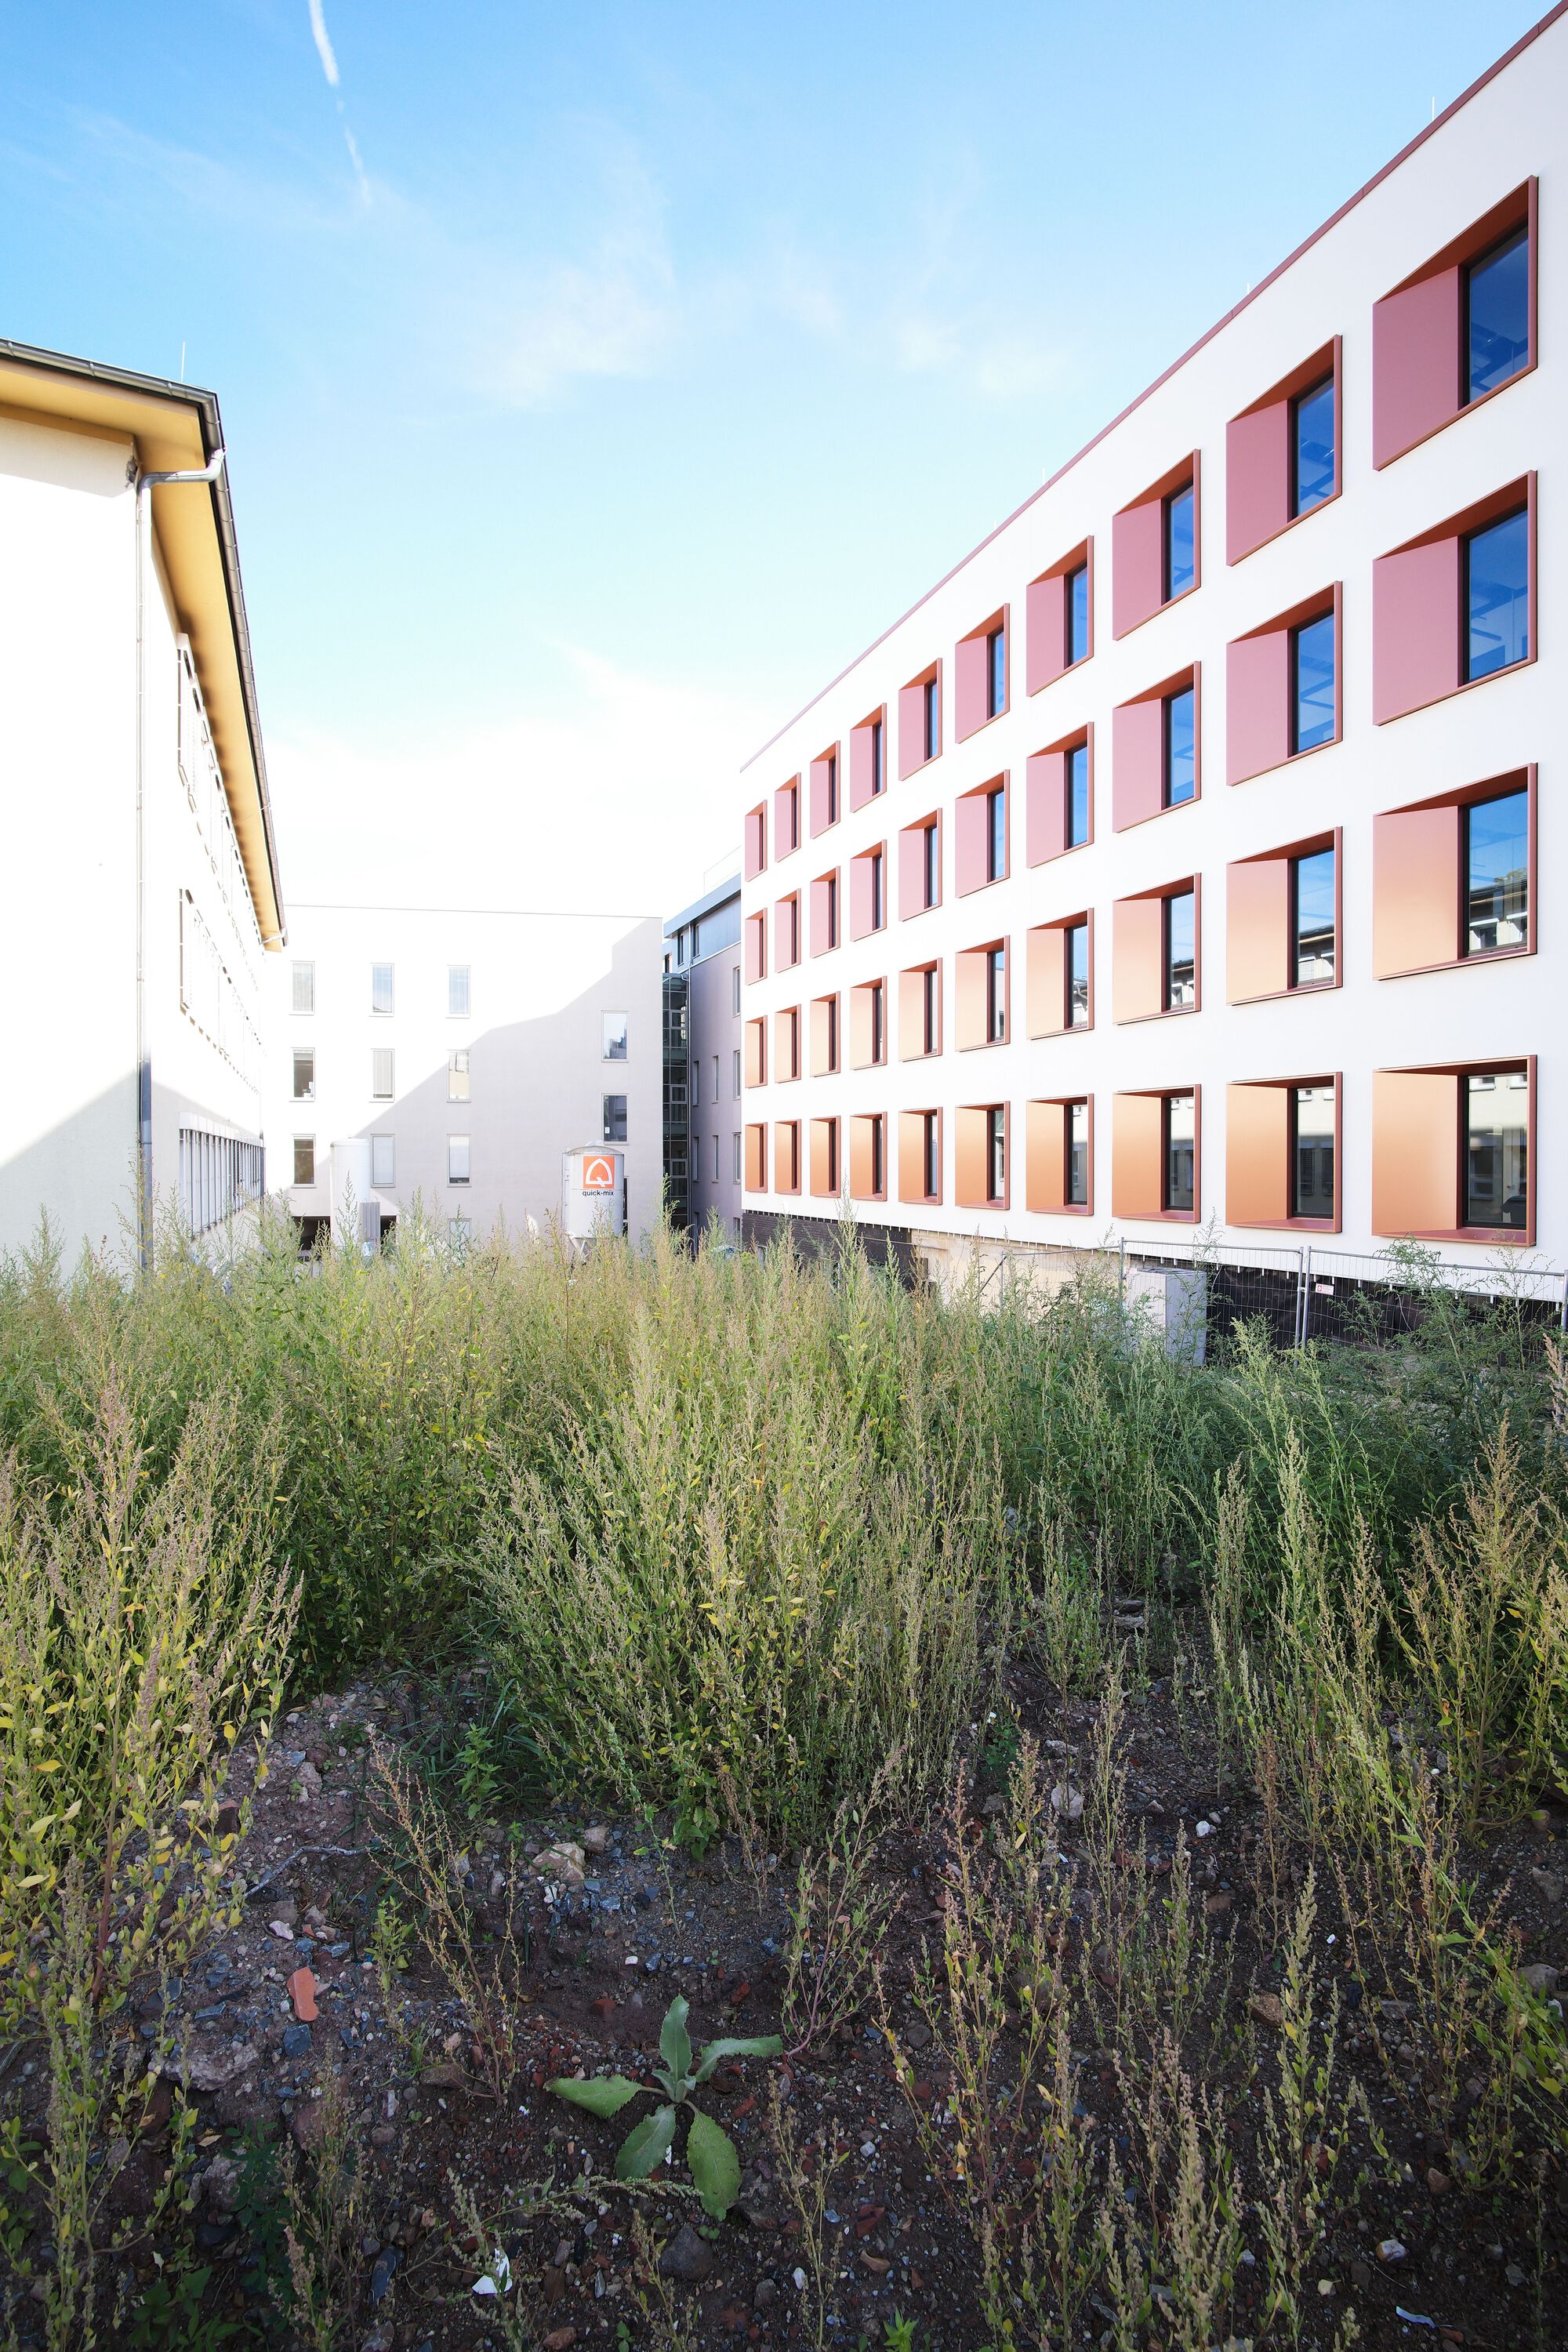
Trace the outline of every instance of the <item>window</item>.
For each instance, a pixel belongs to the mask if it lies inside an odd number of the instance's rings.
[[[1087,657],[1089,650],[1089,569],[1086,562],[1078,566],[1066,576],[1064,600],[1065,604],[1067,663],[1069,668]]]
[[[997,786],[984,795],[986,813],[986,878],[990,884],[1005,879],[1007,872],[1007,832],[1005,787]]]
[[[1005,1107],[994,1106],[985,1110],[985,1131],[987,1196],[991,1202],[1003,1202],[1006,1192],[1006,1117]]]
[[[1337,855],[1332,846],[1289,860],[1290,900],[1290,987],[1300,988],[1332,983],[1336,976]]]
[[[935,758],[940,751],[940,680],[933,676],[923,682],[921,690],[922,729],[922,758],[926,762]]]
[[[940,1052],[941,1034],[941,966],[931,965],[921,973],[921,1032],[922,1055],[929,1055]]]
[[[1086,919],[1064,926],[1064,959],[1066,970],[1067,1005],[1067,1027],[1071,1028],[1090,1026],[1090,961],[1089,923]]]
[[[1231,642],[1226,648],[1226,780],[1230,785],[1247,782],[1295,758],[1339,740],[1341,728],[1338,667],[1341,593],[1337,586],[1319,593]]]
[[[313,1186],[316,1181],[315,1154],[315,1139],[310,1137],[294,1137],[293,1141],[293,1183],[297,1186]]]
[[[940,1112],[926,1111],[918,1115],[921,1121],[921,1161],[923,1195],[929,1200],[939,1199],[941,1192]]]
[[[760,1123],[749,1123],[744,1129],[743,1182],[747,1192],[760,1192],[765,1190],[764,1161],[765,1141],[765,1127]]]
[[[1189,685],[1163,700],[1163,805],[1168,809],[1193,800],[1196,792],[1195,707],[1194,689]]]
[[[448,1017],[467,1019],[470,1012],[470,967],[466,964],[452,964],[447,967]]]
[[[1470,1227],[1520,1229],[1525,1224],[1528,1196],[1528,1081],[1523,1072],[1500,1073],[1469,1073],[1465,1080],[1464,1223]]]
[[[870,913],[871,929],[876,930],[884,928],[886,923],[885,856],[881,848],[872,851],[869,861],[870,877]]]
[[[1089,766],[1089,746],[1086,740],[1070,747],[1064,756],[1065,822],[1067,846],[1071,847],[1086,845],[1090,836]]]
[[[795,1193],[800,1190],[800,1133],[798,1121],[776,1122],[774,1129],[774,1190],[781,1193]]]
[[[1335,383],[1331,376],[1299,395],[1290,404],[1290,516],[1299,517],[1333,497],[1336,486],[1336,457]]]
[[[390,963],[373,963],[371,980],[372,1012],[375,1014],[391,1014],[394,1010],[395,988],[394,966]]]
[[[799,781],[797,776],[776,790],[774,795],[774,857],[780,859],[793,853],[799,845]]]
[[[1004,629],[998,626],[986,636],[986,716],[994,719],[1006,708],[1005,636]]]
[[[720,1180],[720,1138],[716,1132],[711,1140],[711,1181],[716,1185]]]
[[[447,1098],[449,1102],[467,1102],[469,1098],[469,1061],[468,1049],[458,1049],[447,1053]]]
[[[760,908],[745,918],[744,934],[745,950],[745,972],[747,983],[753,984],[764,977],[767,970],[765,910]]]
[[[1470,266],[1465,273],[1466,298],[1465,342],[1468,359],[1466,398],[1471,402],[1505,383],[1527,365],[1530,349],[1530,242],[1528,231],[1522,228]]]
[[[872,797],[879,795],[885,788],[884,722],[879,716],[871,722],[870,738],[870,788]]]
[[[296,1049],[292,1052],[292,1092],[294,1100],[313,1100],[315,1097],[315,1049]]]
[[[750,881],[765,870],[767,863],[766,838],[766,805],[764,802],[751,810],[745,815],[743,828],[743,879]]]
[[[295,961],[292,967],[292,1012],[296,1014],[312,1014],[315,1010],[315,964],[310,961]]]
[[[813,1194],[822,1198],[837,1197],[840,1187],[839,1159],[839,1121],[834,1118],[814,1119],[810,1124],[810,1188]]]
[[[1529,794],[1523,790],[1470,805],[1461,813],[1464,834],[1463,866],[1466,890],[1464,952],[1472,957],[1526,948],[1529,935]]]
[[[1081,1099],[1063,1105],[1066,1128],[1066,1203],[1070,1206],[1088,1206],[1089,1202],[1089,1106],[1087,1100]]]
[[[626,1140],[627,1128],[627,1097],[624,1095],[605,1095],[602,1100],[603,1122],[603,1140],[606,1142],[623,1142]]]
[[[1190,1094],[1173,1094],[1162,1097],[1163,1209],[1169,1213],[1188,1214],[1194,1212],[1195,1145],[1194,1097]]]
[[[1289,1089],[1289,1126],[1290,1213],[1293,1218],[1332,1220],[1334,1215],[1335,1181],[1336,1088],[1328,1085],[1298,1087]]]
[[[1112,710],[1111,759],[1112,830],[1122,831],[1197,799],[1201,791],[1200,675],[1195,665],[1163,679]]]
[[[732,1160],[731,1181],[737,1184],[742,1181],[742,1138],[740,1131],[735,1131],[732,1135]]]
[[[1195,896],[1190,888],[1169,896],[1163,899],[1163,1009],[1167,1011],[1191,1009],[1196,1003],[1195,929]]]
[[[796,1080],[801,1075],[800,1052],[800,1014],[798,1007],[791,1007],[774,1013],[774,1057],[773,1076],[775,1084]]]
[[[1529,519],[1523,509],[1467,537],[1464,542],[1465,596],[1468,617],[1467,681],[1481,678],[1529,658]]]
[[[1086,540],[1029,583],[1026,593],[1026,690],[1033,696],[1092,653],[1091,542]]]
[[[767,1022],[764,1014],[746,1022],[744,1034],[745,1055],[745,1084],[749,1088],[765,1085],[767,1076]]]
[[[810,949],[814,958],[837,949],[839,943],[838,874],[837,870],[815,878],[811,886],[810,920],[811,924]]]
[[[626,1062],[628,1052],[628,1015],[623,1012],[609,1012],[602,1013],[602,1060]]]
[[[740,966],[738,962],[731,970],[731,1009],[733,1016],[738,1017],[741,1010],[741,990],[742,984]]]
[[[740,1048],[732,1049],[731,1097],[738,1099],[742,1091],[742,1056]]]
[[[775,903],[775,968],[781,971],[794,967],[800,959],[799,896],[795,892]]]
[[[885,1149],[886,1145],[885,1118],[878,1114],[869,1120],[870,1170],[870,1187],[873,1197],[881,1197],[886,1192]]]
[[[1005,1042],[1006,1034],[1007,1003],[1005,958],[1005,947],[996,946],[985,950],[985,1032],[987,1043]]]
[[[883,1115],[861,1114],[849,1121],[849,1194],[856,1201],[879,1200],[886,1196],[887,1159],[886,1150],[886,1123]]]
[[[373,1062],[371,1092],[373,1099],[384,1100],[393,1099],[395,1093],[395,1066],[394,1048],[373,1048],[372,1058]]]
[[[471,1243],[473,1230],[471,1221],[464,1216],[451,1216],[447,1221],[448,1246],[456,1253],[462,1254]]]
[[[716,1104],[720,1098],[720,1057],[715,1054],[711,1058],[711,1100]]]
[[[470,1139],[466,1135],[449,1135],[447,1139],[447,1181],[452,1184],[468,1184],[470,1180]]]
[[[395,1138],[386,1134],[375,1134],[371,1139],[371,1179],[373,1185],[378,1188],[392,1188],[395,1182]]]
[[[1468,406],[1490,397],[1535,363],[1532,310],[1537,183],[1526,181],[1373,307],[1373,455],[1374,467],[1381,468],[1459,417]]]
[[[887,1058],[886,1012],[886,992],[884,982],[878,981],[869,984],[868,996],[870,1060],[873,1065],[882,1065]]]
[[[813,1076],[832,1075],[839,1069],[839,999],[835,993],[814,1000],[811,1008],[810,1034],[811,1070]]]
[[[850,938],[861,940],[886,927],[886,905],[884,847],[881,844],[855,856],[850,865]]]
[[[1194,487],[1190,482],[1164,499],[1163,512],[1164,601],[1169,602],[1191,589],[1195,584],[1195,506]]]
[[[839,816],[839,785],[837,746],[812,761],[809,774],[809,818],[811,834],[816,836],[837,823]]]

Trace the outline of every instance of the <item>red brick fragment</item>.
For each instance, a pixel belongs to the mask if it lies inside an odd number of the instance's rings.
[[[307,2023],[315,2021],[319,2014],[315,1995],[316,1980],[310,1968],[301,1966],[291,1974],[287,1982],[297,2019]]]

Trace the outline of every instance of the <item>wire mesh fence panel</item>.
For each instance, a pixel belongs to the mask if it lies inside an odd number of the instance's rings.
[[[1300,1338],[1385,1346],[1419,1332],[1438,1311],[1474,1324],[1549,1330],[1568,1325],[1568,1280],[1563,1272],[1534,1260],[1503,1260],[1479,1266],[1438,1259],[1434,1252],[1397,1250],[1372,1256],[1312,1247],[1307,1252]]]
[[[1299,1248],[1242,1248],[1221,1244],[1204,1244],[1188,1255],[1129,1244],[1124,1252],[1126,1266],[1133,1271],[1126,1287],[1130,1299],[1148,1291],[1157,1271],[1184,1275],[1187,1286],[1184,1299],[1166,1294],[1167,1329],[1173,1307],[1184,1315],[1189,1325],[1201,1311],[1206,1349],[1222,1348],[1233,1339],[1238,1324],[1262,1322],[1274,1344],[1286,1348],[1296,1341],[1300,1322],[1302,1253]]]

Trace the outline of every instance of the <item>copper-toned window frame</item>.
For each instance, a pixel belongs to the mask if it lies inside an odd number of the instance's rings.
[[[1371,359],[1373,368],[1373,470],[1384,470],[1512,387],[1535,370],[1539,362],[1539,180],[1532,173],[1457,236],[1373,301]],[[1527,232],[1529,243],[1528,302],[1529,354],[1523,365],[1501,383],[1470,400],[1460,400],[1453,410],[1415,438],[1381,457],[1376,455],[1376,418],[1377,312],[1382,304],[1452,268],[1465,271],[1522,227]],[[1463,365],[1463,315],[1461,310],[1459,362]]]
[[[1026,699],[1048,687],[1087,665],[1095,653],[1095,544],[1092,533],[1029,582],[1026,593]],[[1058,579],[1064,582],[1081,568],[1087,571],[1088,644],[1085,653],[1076,662],[1066,660],[1068,616],[1064,587],[1059,613],[1049,620],[1042,608],[1047,600],[1036,593]],[[1047,664],[1036,658],[1037,632],[1060,624],[1062,665],[1042,676]]]
[[[1324,1071],[1279,1078],[1228,1081],[1226,1087],[1226,1224],[1240,1231],[1280,1231],[1335,1234],[1342,1230],[1343,1152],[1342,1148],[1343,1083],[1342,1071]],[[1238,1093],[1254,1090],[1285,1092],[1307,1087],[1331,1086],[1334,1090],[1333,1164],[1334,1168],[1332,1213],[1329,1218],[1306,1218],[1287,1213],[1278,1218],[1238,1218],[1230,1212],[1231,1098]],[[1289,1164],[1289,1108],[1286,1107],[1284,1193],[1287,1202],[1290,1200],[1293,1171]]]
[[[1343,880],[1342,828],[1336,826],[1279,847],[1226,863],[1226,1004],[1238,1005],[1279,1001],[1286,998],[1309,997],[1330,992],[1342,986],[1344,965]],[[1230,993],[1229,974],[1232,936],[1229,903],[1230,877],[1237,868],[1278,864],[1289,866],[1299,858],[1320,853],[1331,848],[1335,858],[1335,973],[1331,980],[1286,983],[1282,988],[1238,996]],[[1286,880],[1286,968],[1290,962],[1289,910],[1289,881]]]
[[[1343,486],[1343,403],[1342,338],[1337,334],[1226,422],[1226,568],[1234,567],[1339,500]],[[1288,514],[1277,527],[1233,554],[1230,550],[1232,457],[1231,436],[1236,426],[1278,405],[1288,409],[1285,430],[1289,437],[1296,401],[1325,382],[1331,382],[1334,392],[1334,487],[1331,493],[1302,512]],[[1291,454],[1287,448],[1287,502]]]
[[[1197,1081],[1189,1085],[1178,1084],[1149,1088],[1118,1088],[1112,1097],[1112,1216],[1132,1223],[1157,1223],[1195,1228],[1203,1220],[1203,1085]],[[1173,1210],[1162,1206],[1154,1209],[1120,1209],[1116,1203],[1116,1107],[1123,1101],[1152,1101],[1163,1106],[1169,1100],[1190,1096],[1194,1106],[1194,1204],[1191,1211]],[[1161,1139],[1156,1150],[1163,1198],[1163,1119],[1162,1111]]]
[[[1446,1242],[1487,1247],[1535,1248],[1539,1185],[1537,1137],[1538,1118],[1537,1055],[1505,1054],[1436,1064],[1389,1066],[1373,1070],[1373,1228],[1379,1238]],[[1461,1087],[1465,1077],[1482,1073],[1510,1074],[1522,1071],[1527,1079],[1527,1215],[1522,1228],[1455,1225],[1386,1230],[1376,1223],[1378,1118],[1377,1079],[1387,1076],[1451,1076],[1456,1082],[1454,1132],[1454,1199],[1457,1207],[1461,1197],[1466,1136]]]
[[[1029,1213],[1089,1217],[1095,1213],[1096,1179],[1095,1097],[1090,1091],[1030,1099],[1025,1104],[1025,1208]],[[1037,1156],[1037,1111],[1053,1114],[1062,1121],[1063,1139],[1061,1161],[1064,1176],[1070,1147],[1066,1139],[1067,1113],[1081,1102],[1088,1110],[1089,1198],[1084,1203],[1044,1200],[1037,1196],[1036,1174]]]
[[[1534,955],[1538,943],[1538,764],[1531,762],[1481,781],[1374,813],[1373,828],[1373,976],[1380,981],[1397,981],[1434,971],[1470,966],[1489,966]],[[1379,887],[1379,824],[1386,818],[1448,808],[1468,808],[1502,796],[1510,788],[1525,790],[1528,799],[1526,880],[1528,930],[1525,944],[1468,954],[1460,945],[1466,927],[1465,906],[1467,881],[1461,866],[1457,877],[1456,953],[1431,961],[1383,970],[1376,963],[1376,926]]]

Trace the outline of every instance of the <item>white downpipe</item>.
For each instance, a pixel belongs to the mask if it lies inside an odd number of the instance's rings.
[[[153,1195],[152,1087],[145,1008],[145,794],[147,692],[146,680],[145,582],[151,529],[151,490],[156,487],[214,484],[225,469],[225,450],[219,447],[203,470],[138,471],[135,477],[135,633],[136,697],[135,792],[135,1044],[137,1076],[137,1203],[139,1266],[143,1276],[151,1270]]]

